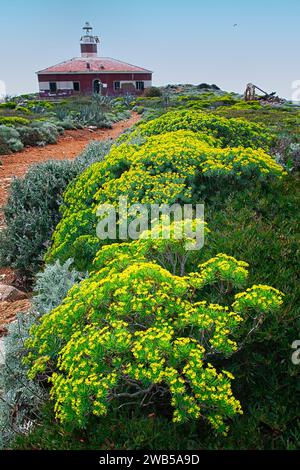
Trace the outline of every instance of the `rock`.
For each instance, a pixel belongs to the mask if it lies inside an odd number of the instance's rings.
[[[27,297],[26,293],[22,292],[14,287],[12,286],[7,285],[3,284],[0,284],[0,301],[4,301],[13,302],[18,300],[22,300],[27,298]]]
[[[6,327],[4,326],[0,326],[0,338],[7,335],[8,331]]]

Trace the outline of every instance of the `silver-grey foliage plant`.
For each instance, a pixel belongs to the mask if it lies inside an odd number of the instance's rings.
[[[0,448],[7,448],[18,434],[27,433],[34,423],[38,420],[41,408],[48,396],[46,389],[38,382],[30,380],[27,375],[28,368],[21,362],[27,353],[25,342],[29,335],[30,328],[40,317],[60,304],[71,287],[82,279],[83,275],[71,268],[72,260],[68,259],[62,266],[59,261],[52,265],[46,266],[43,272],[37,274],[35,288],[35,295],[32,302],[32,307],[28,313],[18,314],[16,320],[8,326],[8,334],[5,338],[4,344],[5,352],[5,365],[0,366]]]

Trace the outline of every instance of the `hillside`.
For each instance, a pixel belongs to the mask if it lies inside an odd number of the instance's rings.
[[[19,449],[289,449],[297,449],[300,437],[299,366],[292,356],[299,325],[299,252],[298,235],[300,124],[300,109],[287,101],[276,103],[256,100],[245,102],[242,96],[220,90],[216,85],[170,85],[148,91],[147,96],[119,98],[95,102],[83,99],[41,106],[30,98],[17,98],[11,108],[0,106],[0,139],[8,152],[2,158],[5,172],[10,159],[26,160],[26,153],[37,150],[43,162],[32,166],[25,175],[12,181],[4,212],[5,224],[0,236],[0,259],[2,268],[14,270],[31,295],[31,306],[10,325],[5,339],[6,361],[0,372],[3,390],[1,436],[3,447]],[[60,148],[59,128],[123,126],[126,132],[109,134],[115,140],[91,142],[76,159],[44,162],[49,147],[37,148],[42,128],[53,126],[59,144],[53,143],[53,153],[59,157]],[[151,227],[143,224],[152,214],[153,206],[194,208],[184,220],[177,220],[175,215],[157,217]],[[108,211],[117,211],[124,197],[130,212],[106,219]],[[199,229],[204,236],[204,246],[199,248],[192,235]],[[16,118],[23,119],[32,102],[35,107],[22,124]],[[111,236],[103,237],[103,219]],[[23,152],[14,145],[17,141],[28,148]],[[199,205],[204,205],[204,221],[198,212]],[[24,136],[32,135],[36,137],[29,145]],[[126,218],[126,237],[122,230]]]

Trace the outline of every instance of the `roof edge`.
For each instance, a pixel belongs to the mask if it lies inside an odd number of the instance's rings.
[[[34,73],[38,74],[57,74],[61,73],[65,74],[80,73],[84,74],[99,73],[155,73],[152,71],[139,66],[110,57],[73,57],[73,58],[58,63],[49,67],[40,70]],[[101,60],[101,59],[105,60],[106,59],[111,60],[117,62],[121,64],[124,64],[141,69],[137,71],[125,71],[113,70],[107,71],[103,70],[95,71],[90,71],[70,72],[52,71],[48,71],[48,69],[69,63],[76,60],[81,60],[87,62],[97,60]]]
[[[60,75],[58,74],[65,75],[88,75],[99,74],[97,75],[106,74],[146,74],[144,73],[152,74],[155,72],[147,70],[139,71],[119,71],[111,70],[109,71],[93,71],[87,72],[83,71],[65,72],[58,71],[54,72],[48,72],[44,71],[38,72],[34,72],[38,75]]]

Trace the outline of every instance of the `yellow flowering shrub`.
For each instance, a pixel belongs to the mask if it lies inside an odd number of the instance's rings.
[[[230,372],[216,367],[214,360],[216,356],[231,356],[239,347],[236,338],[241,323],[248,321],[248,310],[256,311],[254,317],[257,327],[268,312],[276,311],[282,303],[282,293],[268,286],[256,286],[235,295],[232,302],[224,290],[224,305],[214,303],[202,296],[203,289],[228,286],[232,289],[240,288],[247,280],[247,264],[222,253],[204,263],[200,263],[197,270],[180,276],[176,272],[176,265],[172,272],[161,265],[173,257],[174,262],[184,258],[184,248],[187,238],[180,240],[151,239],[145,234],[139,240],[128,243],[117,244],[103,247],[97,254],[90,277],[72,288],[61,305],[41,318],[40,323],[34,325],[26,345],[30,351],[25,361],[31,366],[30,378],[43,374],[49,377],[56,416],[62,422],[85,426],[92,415],[103,416],[114,406],[119,406],[130,402],[145,406],[158,400],[173,408],[173,422],[182,422],[193,419],[206,419],[216,431],[226,434],[227,430],[226,420],[243,411],[239,402],[233,395],[231,383],[234,378]]]
[[[180,130],[189,130],[196,133],[200,132],[208,134],[218,139],[220,147],[237,147],[241,146],[255,149],[262,148],[268,151],[274,141],[274,137],[264,125],[247,121],[241,118],[225,118],[221,116],[210,114],[195,110],[183,110],[169,112],[156,119],[151,120],[145,123],[141,121],[134,132],[128,136],[121,136],[120,141],[133,138],[138,135],[145,136],[155,135]]]
[[[62,260],[72,257],[77,261],[81,252],[95,254],[96,244],[95,236],[96,230],[96,211],[99,204],[109,203],[117,207],[119,196],[128,197],[128,206],[135,203],[152,204],[194,203],[200,201],[219,187],[220,191],[224,185],[236,189],[239,183],[249,182],[253,179],[264,181],[268,178],[281,177],[284,173],[282,167],[276,163],[272,157],[260,149],[244,148],[219,148],[215,140],[214,147],[210,136],[205,140],[203,133],[184,130],[150,136],[143,143],[129,145],[125,143],[113,146],[107,158],[102,162],[92,165],[70,185],[64,195],[64,203],[62,207],[63,216],[54,233],[52,246],[47,257],[47,262],[58,258]],[[76,265],[80,269],[88,266],[92,258],[87,258],[86,266]]]

